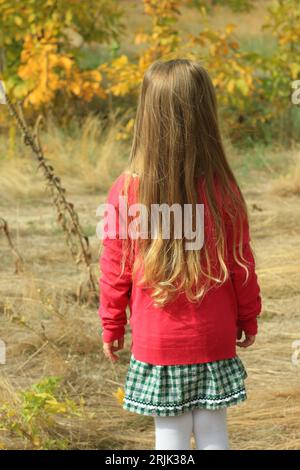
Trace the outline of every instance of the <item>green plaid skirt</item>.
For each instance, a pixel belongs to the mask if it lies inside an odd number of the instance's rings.
[[[230,406],[246,400],[247,396],[244,381],[247,377],[247,372],[241,360],[238,356],[228,359],[205,363],[181,365],[154,365],[136,360],[132,353],[125,381],[125,393],[123,403],[123,409],[145,415],[171,416],[181,414],[194,408],[216,409]]]

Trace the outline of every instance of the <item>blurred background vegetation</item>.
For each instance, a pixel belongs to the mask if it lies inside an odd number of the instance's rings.
[[[153,60],[186,57],[203,62],[210,72],[217,90],[225,131],[234,142],[250,145],[258,141],[269,144],[275,140],[289,146],[292,140],[299,140],[300,108],[291,103],[292,83],[300,77],[299,53],[300,43],[300,6],[298,0],[270,1],[240,0],[194,0],[168,1],[148,0],[140,1],[88,0],[83,5],[78,1],[30,0],[21,4],[16,0],[0,0],[0,71],[11,99],[22,101],[27,117],[34,119],[37,113],[52,117],[66,129],[72,129],[90,113],[95,114],[106,124],[119,117],[121,121],[117,137],[125,140],[130,138],[135,113],[136,99],[143,74]],[[1,129],[9,125],[5,113],[1,112]]]

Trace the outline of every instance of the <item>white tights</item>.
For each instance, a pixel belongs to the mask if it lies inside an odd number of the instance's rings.
[[[177,416],[154,416],[156,448],[158,450],[185,450],[190,449],[190,440],[193,432],[197,450],[225,450],[229,449],[227,422],[227,408],[215,409],[217,410],[198,409],[194,409]]]

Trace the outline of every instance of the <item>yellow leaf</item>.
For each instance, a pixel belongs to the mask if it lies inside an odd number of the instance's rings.
[[[147,34],[143,33],[138,33],[137,35],[136,33],[135,40],[135,44],[139,44],[147,42],[149,36]]]
[[[89,78],[96,81],[100,82],[102,80],[102,76],[100,72],[97,70],[92,70],[90,71],[89,72]]]
[[[236,25],[231,23],[229,24],[227,24],[226,27],[226,32],[228,35],[232,33],[236,27]]]
[[[66,56],[61,56],[58,61],[58,65],[62,66],[64,68],[68,71],[70,71],[72,67],[73,63],[73,62],[70,58]]]
[[[34,436],[33,439],[33,443],[36,447],[40,447],[41,443],[41,441],[39,437],[38,436]]]
[[[60,403],[53,399],[54,400],[48,400],[46,406],[48,412],[56,414],[61,414],[66,413],[67,409],[66,405],[64,403]]]
[[[75,82],[72,82],[70,85],[70,89],[74,94],[78,96],[79,94],[80,96],[80,92],[81,88],[79,84]]]
[[[235,82],[232,78],[227,84],[227,89],[229,93],[232,93],[234,90],[235,86]]]
[[[17,26],[21,26],[23,23],[23,21],[21,17],[17,16],[14,18],[14,21]]]
[[[247,95],[249,91],[249,87],[244,79],[238,79],[236,82],[236,84],[237,88],[241,91],[244,96],[246,96]]]
[[[291,75],[292,79],[296,79],[297,78],[300,71],[300,64],[298,63],[291,63],[290,65]]]
[[[113,394],[117,399],[120,404],[123,404],[124,397],[125,395],[124,390],[120,387],[118,387],[117,392],[113,392]]]
[[[125,128],[126,128],[127,131],[130,131],[133,127],[134,123],[134,119],[130,119],[127,123]]]
[[[123,54],[118,58],[113,61],[113,67],[117,67],[118,68],[128,64],[128,58],[127,56]]]

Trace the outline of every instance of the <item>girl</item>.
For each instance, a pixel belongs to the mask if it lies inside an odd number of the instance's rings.
[[[103,350],[106,357],[113,361],[119,360],[115,352],[123,348],[126,321],[126,307],[129,306],[129,321],[132,335],[131,356],[125,383],[124,409],[154,417],[156,449],[189,449],[191,436],[193,432],[197,449],[229,449],[227,425],[227,408],[247,399],[244,380],[248,374],[236,351],[236,345],[245,348],[253,344],[257,333],[257,317],[261,310],[261,298],[250,241],[247,206],[226,157],[219,129],[215,91],[207,71],[194,60],[155,61],[145,73],[140,93],[128,170],[118,177],[110,189],[107,202],[114,211],[108,210],[107,224],[115,223],[115,229],[103,241],[103,249],[100,259],[100,301],[99,314],[102,322]],[[178,210],[169,213],[172,229],[182,228],[185,223],[191,223],[194,230],[197,217],[196,204],[204,204],[204,242],[201,247],[186,248],[187,236],[178,237],[171,229],[167,238],[162,231],[166,217],[161,213],[154,232],[150,222],[154,217],[148,215],[156,204]],[[192,208],[192,216],[180,222],[174,217],[186,204]],[[129,209],[124,213],[124,201]]]

